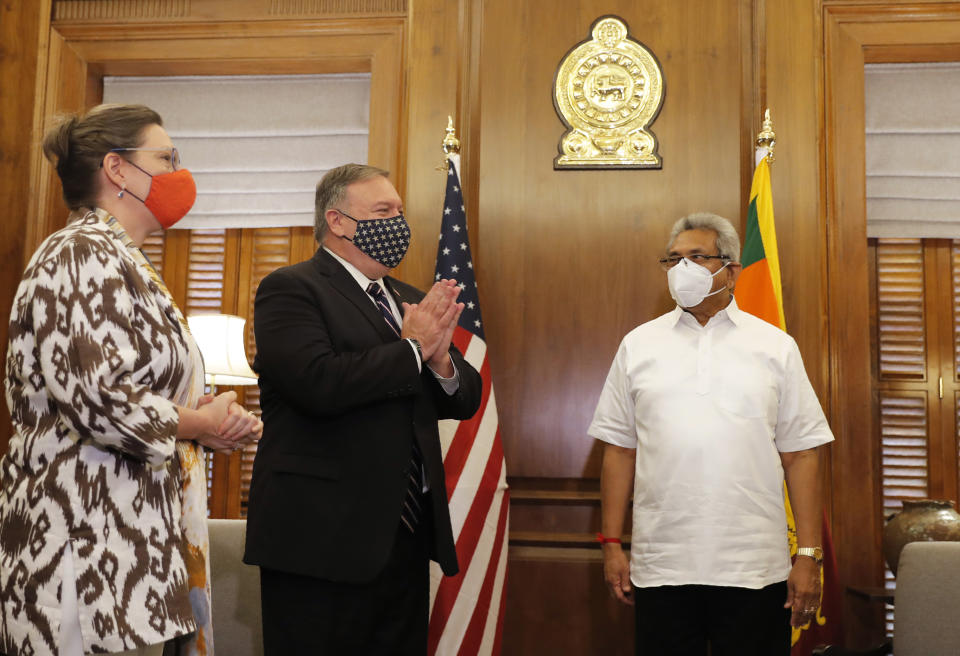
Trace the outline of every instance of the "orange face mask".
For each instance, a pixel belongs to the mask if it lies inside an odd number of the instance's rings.
[[[172,172],[155,175],[151,175],[135,164],[129,162],[152,178],[149,191],[145,199],[140,198],[128,190],[125,191],[144,204],[151,212],[164,229],[168,229],[184,217],[194,205],[197,195],[195,182],[189,170],[183,169]]]

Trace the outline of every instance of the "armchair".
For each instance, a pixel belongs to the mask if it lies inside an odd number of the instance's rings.
[[[955,656],[960,653],[960,542],[914,542],[906,544],[900,555],[895,596],[895,623],[892,647],[895,656]],[[814,651],[814,656],[884,656],[890,653],[890,642],[873,650],[855,651],[833,646]]]
[[[212,621],[215,653],[233,656],[263,656],[261,606],[259,568],[242,563],[245,539],[246,521],[234,519],[208,519],[212,601]]]

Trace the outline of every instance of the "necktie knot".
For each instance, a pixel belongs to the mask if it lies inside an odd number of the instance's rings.
[[[381,297],[385,299],[385,295],[380,285],[376,282],[371,282],[366,289],[367,293],[371,295],[374,299],[379,301]]]

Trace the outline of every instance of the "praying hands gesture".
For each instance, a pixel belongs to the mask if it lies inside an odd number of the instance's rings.
[[[440,377],[449,378],[454,375],[454,368],[448,352],[454,331],[464,308],[464,304],[455,302],[461,290],[455,279],[442,279],[434,284],[421,301],[415,304],[403,303],[404,317],[401,338],[414,338],[420,343],[424,361]]]

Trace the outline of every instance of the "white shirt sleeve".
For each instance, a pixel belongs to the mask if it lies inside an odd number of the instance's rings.
[[[456,393],[459,388],[460,379],[459,372],[454,361],[451,357],[451,363],[454,369],[454,375],[448,379],[441,376],[428,367],[442,388],[449,397]]]
[[[428,370],[432,373],[446,394],[450,396],[456,393],[459,388],[460,379],[459,372],[454,361],[451,358],[451,363],[454,369],[454,375],[449,378],[442,377],[428,366]],[[418,371],[422,372],[422,362],[419,351],[410,339],[408,340],[417,362]]]
[[[612,364],[600,396],[593,420],[587,432],[590,437],[626,448],[636,448],[637,440],[635,424],[635,403],[631,392],[627,369],[628,355],[625,341],[622,341]]]
[[[812,448],[833,441],[834,437],[825,417],[823,410],[806,373],[799,350],[795,342],[791,340],[785,362],[775,435],[776,448],[782,452],[793,452]]]

